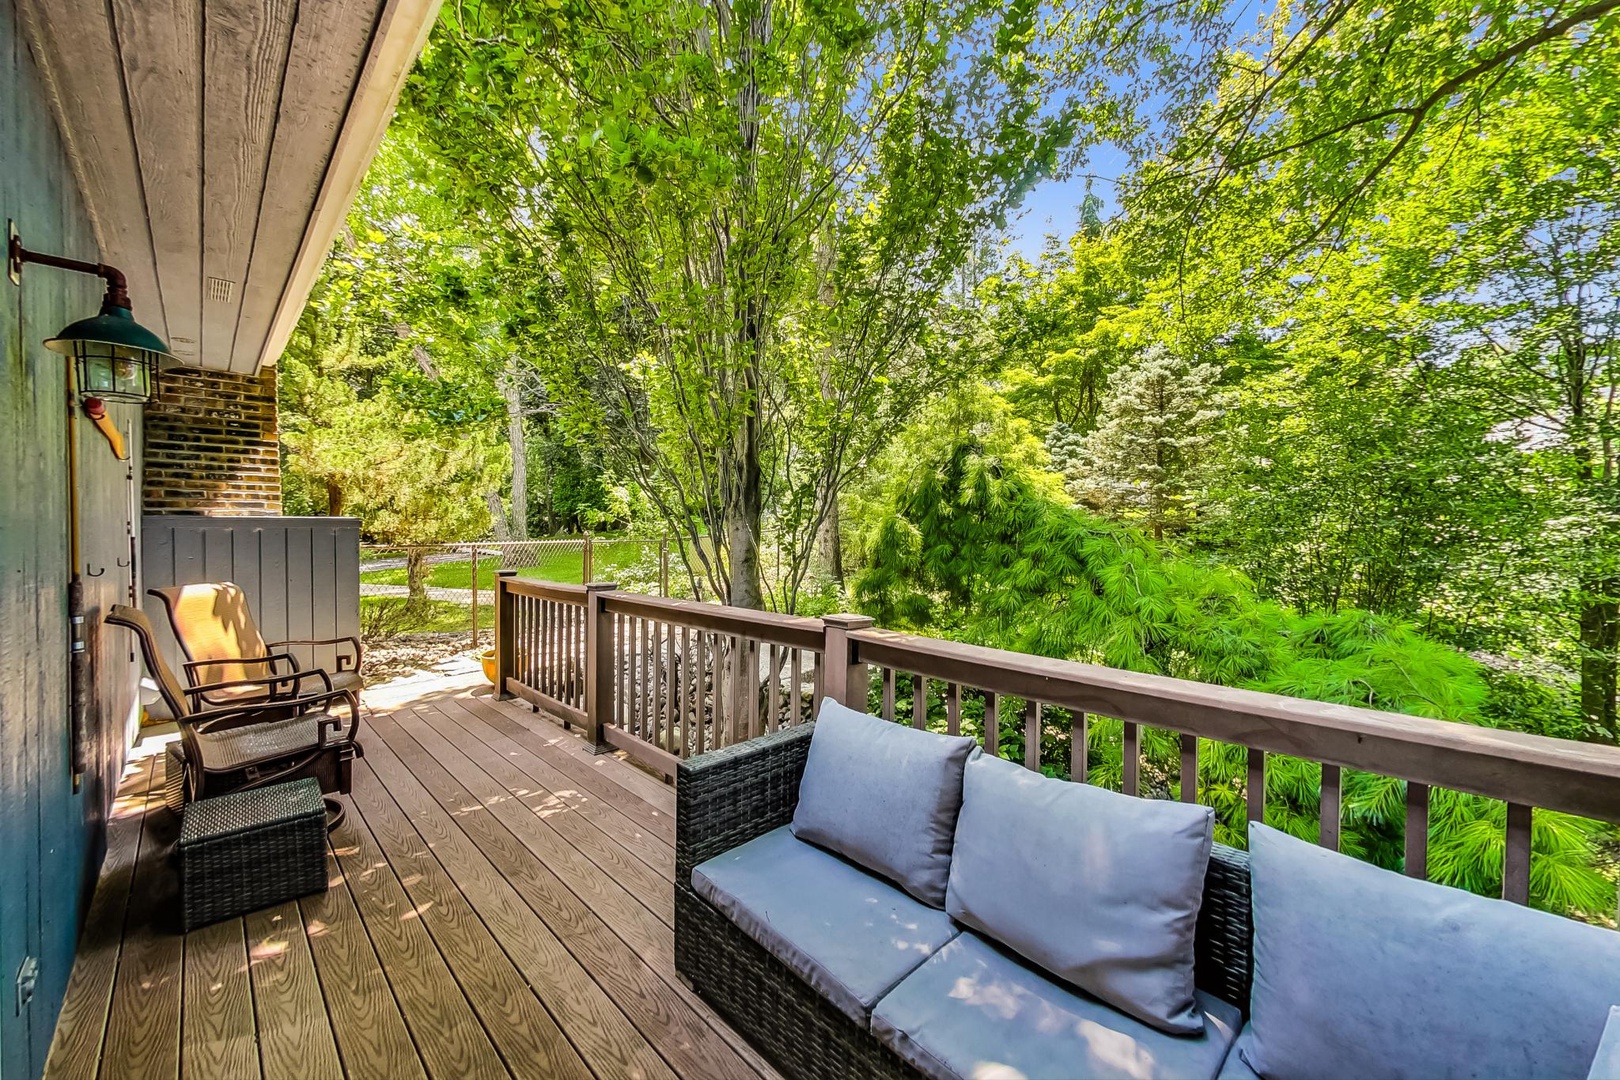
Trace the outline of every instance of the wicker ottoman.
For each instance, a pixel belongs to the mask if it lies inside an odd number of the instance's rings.
[[[187,930],[326,889],[326,816],[319,782],[308,778],[192,802],[184,808],[178,847],[182,874],[183,922]]]

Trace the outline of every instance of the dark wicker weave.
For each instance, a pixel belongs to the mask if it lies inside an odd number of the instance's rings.
[[[187,930],[326,889],[328,882],[326,868],[326,815],[319,781],[307,778],[195,801],[185,807],[178,844],[183,886],[183,923]]]
[[[836,1008],[691,889],[692,869],[706,860],[792,821],[813,725],[800,725],[680,763],[677,789],[675,923],[676,966],[681,975],[784,1073],[800,1080],[819,1080],[824,1077],[915,1077],[919,1074]],[[1200,989],[1247,1008],[1251,936],[1247,855],[1217,844],[1210,866],[1198,927],[1196,982]]]

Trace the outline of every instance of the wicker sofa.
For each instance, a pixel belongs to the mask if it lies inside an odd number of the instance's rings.
[[[918,1077],[918,1071],[873,1037],[868,1026],[852,1019],[702,897],[692,888],[693,869],[711,859],[792,822],[814,726],[800,725],[685,761],[679,767],[677,795],[675,923],[676,968],[691,985],[788,1076],[809,1080],[836,1077]],[[1230,1003],[1248,1001],[1250,966],[1249,879],[1245,854],[1217,844],[1210,857],[1196,935],[1196,980],[1198,989]]]
[[[676,831],[675,940],[677,970],[690,985],[790,1078],[1196,1076],[1221,1080],[1290,1080],[1295,1076],[1524,1076],[1620,1077],[1620,974],[1620,934],[1391,873],[1259,827],[1251,830],[1252,855],[1213,844],[1201,882],[1188,885],[1196,903],[1193,976],[1210,1032],[1180,1039],[1147,1028],[1030,958],[1029,943],[1000,941],[963,923],[957,898],[951,899],[950,941],[921,948],[917,959],[880,993],[853,1004],[848,985],[810,971],[779,937],[804,930],[805,919],[746,918],[715,896],[715,882],[749,850],[792,849],[797,853],[754,874],[757,883],[778,867],[792,906],[818,913],[828,929],[805,946],[851,963],[839,927],[861,938],[848,904],[822,907],[813,878],[827,866],[830,874],[862,877],[862,868],[802,840],[803,813],[796,820],[816,726],[804,724],[688,760],[679,766]],[[990,957],[987,979],[952,975],[964,948]],[[953,891],[964,855],[965,810],[950,855]],[[1012,907],[1043,903],[1039,881],[1032,893],[1011,885]],[[880,907],[897,889],[873,876],[870,893]],[[1200,1055],[1181,1054],[1182,1045],[1218,1041]],[[1030,1050],[1056,1030],[1056,1051]],[[1130,887],[1143,869],[1128,858]],[[906,995],[923,1010],[890,1004]]]

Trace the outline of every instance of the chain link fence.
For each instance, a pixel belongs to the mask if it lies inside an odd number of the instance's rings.
[[[464,636],[468,648],[487,648],[493,644],[495,574],[504,570],[537,580],[577,584],[587,581],[613,581],[622,589],[664,596],[684,596],[690,590],[678,554],[667,539],[607,538],[586,536],[503,542],[487,541],[400,546],[362,545],[360,571],[361,635],[371,642],[392,641],[409,635]]]

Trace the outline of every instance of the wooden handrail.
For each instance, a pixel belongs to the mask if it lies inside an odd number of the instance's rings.
[[[498,576],[497,586],[515,594],[579,605],[585,604],[586,588],[582,585],[562,584],[515,576]]]
[[[1620,823],[1620,748],[1398,714],[1085,664],[876,629],[848,631],[855,661],[1014,697],[1410,781]]]
[[[813,652],[820,652],[824,645],[825,630],[821,619],[786,615],[777,613],[658,597],[622,591],[604,594],[604,610],[611,614],[624,614],[677,626],[685,626]]]

